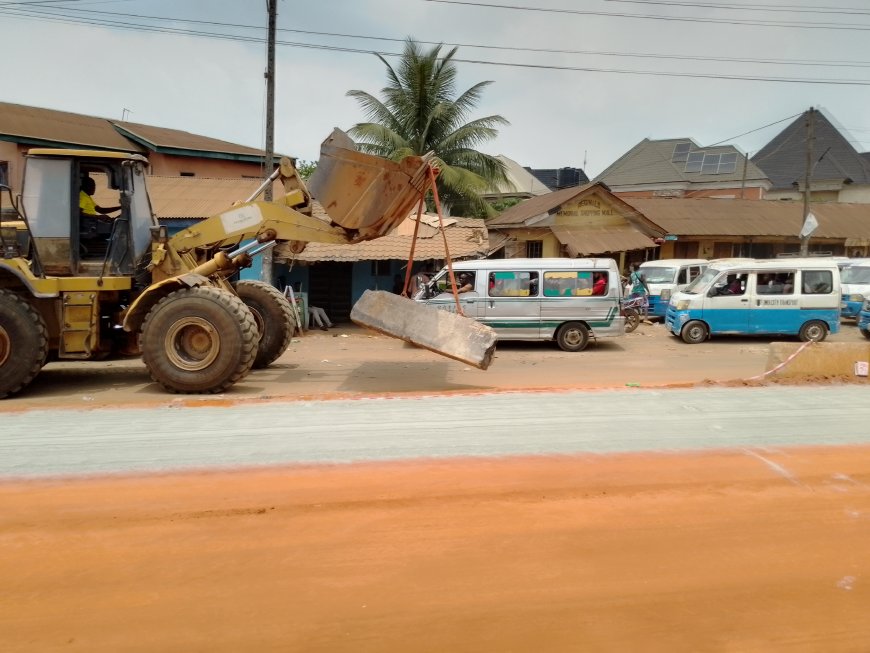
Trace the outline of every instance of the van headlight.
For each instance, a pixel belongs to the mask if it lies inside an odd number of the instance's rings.
[[[851,294],[848,301],[853,302],[863,302],[865,299],[863,295],[861,294]]]
[[[866,299],[864,302],[863,306],[863,310],[866,311],[870,311],[870,299]]]
[[[675,307],[677,311],[681,311],[688,310],[690,304],[690,300],[679,300],[675,303]]]
[[[663,291],[662,289],[660,296],[662,301],[667,301],[670,299],[671,295],[671,290],[669,289],[664,289]]]

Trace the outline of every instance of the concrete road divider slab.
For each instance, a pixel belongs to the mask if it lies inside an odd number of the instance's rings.
[[[473,319],[423,305],[401,296],[384,291],[367,290],[353,307],[350,317],[354,323],[386,335],[394,337],[484,370],[491,364],[495,352],[496,336],[492,329]]]
[[[870,361],[870,344],[860,343],[833,343],[825,342],[808,344],[797,356],[793,355],[807,343],[793,342],[771,342],[769,349],[766,370],[770,371],[781,365],[783,366],[771,374],[771,377],[787,378],[838,377],[853,377],[858,380],[867,378],[856,376],[855,362]]]

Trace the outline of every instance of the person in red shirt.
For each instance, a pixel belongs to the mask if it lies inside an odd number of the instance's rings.
[[[595,273],[592,290],[592,295],[605,295],[607,286],[606,278],[604,274],[600,273]]]

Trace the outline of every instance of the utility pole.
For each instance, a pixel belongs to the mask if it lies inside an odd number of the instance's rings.
[[[804,183],[803,210],[803,218],[802,225],[805,225],[810,212],[810,187],[813,165],[814,117],[815,110],[811,106],[806,115],[807,140],[806,157],[806,167]],[[810,235],[801,233],[800,256],[808,256],[808,246]]]
[[[277,0],[266,0],[268,16],[267,68],[265,73],[266,85],[266,124],[265,147],[265,178],[272,174],[274,166],[274,118],[275,62],[275,51],[277,8]],[[272,248],[268,248],[263,254],[261,274],[261,281],[273,284],[273,265]],[[271,182],[264,191],[264,200],[269,201],[273,199]]]

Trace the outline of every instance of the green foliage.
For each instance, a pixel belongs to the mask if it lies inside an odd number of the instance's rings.
[[[300,159],[296,161],[296,168],[301,178],[306,181],[309,179],[317,167],[317,161],[308,161]]]
[[[509,124],[502,116],[494,115],[468,121],[469,115],[480,99],[483,89],[492,82],[480,82],[457,96],[455,91],[456,67],[452,60],[457,50],[453,48],[445,55],[441,55],[441,44],[425,52],[413,39],[408,39],[398,65],[395,69],[381,55],[376,55],[386,66],[388,85],[381,90],[381,99],[361,90],[351,90],[346,94],[359,102],[368,121],[356,124],[349,132],[361,151],[398,161],[407,156],[434,153],[434,163],[439,170],[437,185],[440,201],[456,215],[475,214],[492,215],[492,208],[480,197],[484,192],[496,190],[498,184],[508,184],[504,163],[475,149],[478,145],[497,137],[497,127]]]

